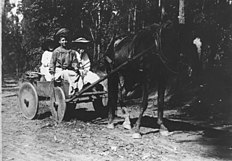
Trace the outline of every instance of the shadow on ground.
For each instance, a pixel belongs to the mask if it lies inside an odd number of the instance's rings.
[[[168,138],[172,138],[176,141],[180,143],[190,142],[193,144],[198,144],[204,147],[207,147],[207,151],[204,154],[210,157],[218,157],[226,159],[232,159],[232,132],[227,130],[221,130],[202,126],[198,125],[194,125],[194,124],[181,121],[176,121],[165,119],[164,122],[165,125],[169,130],[173,134],[170,136],[168,136]],[[143,117],[143,118],[141,127],[145,127],[155,129],[159,128],[159,125],[155,122],[157,122],[157,118],[150,117],[148,116]],[[152,130],[152,131],[144,133],[143,135],[147,135],[151,133],[157,133],[157,130]],[[137,118],[133,118],[131,123],[135,124]]]
[[[75,109],[72,113],[69,117],[65,119],[65,121],[69,121],[73,119],[80,120],[80,121],[89,122],[94,120],[100,117],[99,116],[95,111],[89,111],[85,108],[78,108],[80,109]],[[39,112],[37,119],[40,120],[42,120],[46,118],[51,117],[51,112],[47,110],[46,110],[42,112]]]

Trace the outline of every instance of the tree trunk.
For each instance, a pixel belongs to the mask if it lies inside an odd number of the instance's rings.
[[[6,1],[1,1],[0,17],[1,19],[0,20],[1,25],[2,23],[2,17],[4,9],[4,2]],[[1,41],[0,47],[2,50],[2,24],[0,27],[0,34],[1,32],[0,36],[1,34],[0,39],[0,43]],[[0,88],[2,88],[2,84],[4,80],[3,78],[2,69],[1,67],[0,70],[2,80],[0,82]],[[2,68],[2,60],[1,58],[0,61],[0,65]],[[2,58],[2,52],[0,52],[0,57]],[[2,90],[0,90],[0,95],[2,92]],[[0,100],[1,102],[1,98],[2,98],[1,96]]]
[[[159,1],[160,13],[160,21],[163,22],[164,21],[165,11],[166,13],[165,8],[165,0],[161,0]]]
[[[127,27],[128,31],[129,33],[131,31],[131,27],[130,23],[131,19],[131,10],[129,8],[128,21],[128,29]]]
[[[94,60],[99,60],[100,56],[100,53],[103,45],[102,42],[102,19],[103,3],[105,3],[101,0],[99,0],[98,13],[96,14],[98,14],[97,29],[96,33],[97,35],[97,41],[98,39],[97,46],[97,52]]]
[[[178,15],[179,20],[179,24],[185,24],[185,17],[184,4],[185,6],[184,0],[179,0],[179,17]]]
[[[94,30],[90,28],[89,30],[90,30],[91,35],[93,42],[93,46],[94,44],[93,49],[93,55],[92,59],[95,60],[95,57],[97,53],[97,47],[96,36],[94,35],[96,35],[94,31],[92,31]]]
[[[132,23],[133,21],[132,27],[133,25],[133,31],[131,32],[135,33],[136,32],[136,28],[137,14],[137,5],[135,5],[133,16],[133,20]]]

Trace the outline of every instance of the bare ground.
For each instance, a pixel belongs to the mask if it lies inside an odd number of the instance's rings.
[[[116,119],[116,128],[112,130],[106,128],[107,120],[105,119],[96,118],[93,108],[91,104],[81,104],[77,105],[76,113],[77,117],[69,121],[56,124],[50,117],[50,113],[48,109],[49,102],[40,102],[40,114],[38,118],[34,120],[28,120],[23,117],[17,105],[17,93],[18,89],[17,82],[10,78],[5,80],[6,84],[2,87],[2,107],[1,111],[2,115],[2,159],[5,161],[12,160],[33,161],[31,160],[68,161],[112,161],[137,161],[141,160],[174,161],[179,160],[198,161],[221,161],[232,160],[232,122],[225,119],[227,121],[213,119],[200,121],[186,115],[183,116],[178,110],[165,110],[165,117],[168,119],[164,122],[169,128],[172,133],[168,136],[161,136],[156,125],[156,113],[153,117],[150,106],[145,114],[141,129],[142,139],[138,140],[131,139],[132,131],[125,130],[121,125],[122,119]],[[134,105],[130,105],[130,110],[132,114],[132,122],[135,122],[138,113],[138,109]],[[117,113],[120,115],[120,111]]]

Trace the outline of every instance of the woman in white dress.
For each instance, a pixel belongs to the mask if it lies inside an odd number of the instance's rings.
[[[87,46],[88,42],[90,42],[91,41],[84,39],[86,38],[79,38],[72,42],[74,42],[78,44],[78,48],[77,57],[79,64],[79,70],[81,78],[78,82],[78,88],[80,91],[83,87],[85,85],[89,83],[91,84],[99,80],[100,78],[97,74],[90,71],[91,65],[91,63],[88,54],[87,54],[85,49]]]
[[[52,76],[49,72],[49,67],[52,55],[52,54],[54,47],[54,41],[51,39],[47,39],[44,43],[42,47],[44,51],[43,55],[42,56],[41,63],[42,63],[40,67],[40,72],[43,76],[44,75],[46,81],[51,81],[52,77]]]

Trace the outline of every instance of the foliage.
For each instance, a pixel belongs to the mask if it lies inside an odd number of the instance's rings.
[[[14,6],[15,5],[10,4],[9,1],[10,0],[5,0],[5,5],[2,17],[2,51],[3,69],[3,73],[10,72],[14,72],[16,67],[17,67],[18,63],[17,64],[17,59],[19,59],[19,53],[21,52],[20,43],[22,39],[22,37],[20,31],[20,27],[18,17],[11,12],[11,11]]]
[[[6,15],[10,12],[11,8],[8,0],[6,0],[3,18],[3,40],[4,59],[13,51],[21,56],[18,57],[22,58],[21,67],[28,68],[32,68],[39,64],[38,60],[34,60],[35,53],[42,53],[41,46],[45,39],[53,36],[58,29],[62,27],[67,27],[73,32],[72,39],[82,36],[93,41],[89,48],[89,54],[93,62],[97,62],[102,56],[113,34],[122,35],[126,35],[134,33],[148,25],[155,23],[161,23],[161,6],[159,6],[159,0],[71,0],[22,0],[18,12],[22,13],[24,17],[21,23],[13,23],[17,20],[17,16],[7,17]],[[197,0],[193,1],[189,0],[185,0],[186,25],[192,28],[193,32],[193,36],[200,36],[203,42],[202,62],[208,67],[218,64],[223,65],[224,60],[231,56],[232,33],[231,32],[232,6],[228,0]],[[179,0],[161,0],[165,10],[163,20],[171,20],[176,23],[178,23]],[[40,50],[39,52],[33,52]]]
[[[46,38],[54,37],[53,36],[58,29],[62,27],[66,27],[74,31],[79,28],[80,20],[80,1],[70,0],[71,1],[61,0],[38,0],[34,1],[26,0],[22,0],[22,4],[19,9],[22,13],[24,17],[22,21],[22,30],[23,40],[20,47],[24,50],[25,55],[25,59],[29,60],[25,65],[25,69],[32,68],[38,66],[40,62],[35,57],[37,52],[33,52],[40,50],[39,53],[43,53],[41,47]]]
[[[193,22],[196,28],[196,31],[198,34],[202,39],[204,44],[203,51],[203,52],[209,48],[211,49],[211,53],[209,53],[205,52],[207,59],[209,59],[209,62],[211,66],[215,66],[220,60],[219,64],[223,62],[221,61],[223,57],[228,57],[231,51],[230,47],[232,42],[231,35],[232,37],[231,28],[232,10],[232,6],[227,3],[227,1],[215,1],[213,4],[212,1],[207,0],[201,3],[201,7],[197,7],[202,9],[194,12],[196,13],[191,13],[194,15]]]

